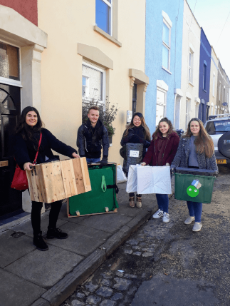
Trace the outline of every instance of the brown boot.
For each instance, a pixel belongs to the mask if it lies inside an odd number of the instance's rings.
[[[135,207],[135,204],[134,197],[129,197],[129,206],[133,208]]]
[[[142,206],[142,197],[138,197],[137,195],[136,200],[137,201],[136,204],[137,208],[141,208]]]

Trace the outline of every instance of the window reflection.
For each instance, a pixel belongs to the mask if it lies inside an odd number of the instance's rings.
[[[16,47],[0,42],[0,76],[6,78],[17,80],[20,80],[19,71],[19,49]]]

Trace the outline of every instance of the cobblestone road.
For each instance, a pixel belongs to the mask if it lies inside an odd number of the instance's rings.
[[[188,213],[185,203],[174,199],[170,200],[170,221],[167,225],[160,220],[150,220],[134,234],[83,284],[77,288],[75,292],[62,306],[92,305],[109,306],[148,306],[152,305],[173,306],[193,305],[198,306],[215,306],[219,305],[230,306],[230,268],[229,239],[230,229],[229,225],[230,215],[230,205],[229,201],[230,189],[230,169],[222,167],[221,172],[215,183],[212,204],[204,204],[202,217],[203,229],[197,233],[192,232],[192,225],[183,225]]]

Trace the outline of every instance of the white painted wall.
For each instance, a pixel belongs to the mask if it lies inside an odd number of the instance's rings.
[[[183,93],[183,97],[181,98],[180,113],[180,118],[179,127],[185,130],[187,129],[186,124],[186,99],[191,99],[189,115],[190,118],[195,117],[196,113],[196,106],[198,102],[196,100],[199,96],[199,70],[200,48],[200,35],[201,31],[200,27],[190,9],[188,5],[186,0],[184,0],[184,9],[183,32],[182,57],[182,67],[181,88]],[[189,50],[193,50],[193,78],[192,83],[189,82]]]

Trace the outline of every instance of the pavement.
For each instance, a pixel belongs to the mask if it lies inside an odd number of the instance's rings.
[[[230,183],[230,168],[220,168],[220,174],[215,181],[212,197],[212,202],[208,204],[203,204],[202,221],[203,226],[201,232],[192,232],[193,224],[185,225],[184,221],[188,216],[188,210],[185,202],[171,198],[169,204],[170,223],[163,223],[161,219],[151,219],[146,222],[123,243],[105,262],[83,283],[77,287],[75,291],[61,306],[87,306],[91,305],[104,306],[148,306],[152,305],[169,306],[230,306],[230,255],[229,251],[230,233],[230,228],[229,224],[230,218],[229,193]]]
[[[66,202],[62,207],[57,224],[57,226],[70,235],[67,240],[48,240],[49,250],[44,253],[36,249],[32,242],[33,234],[29,216],[25,216],[21,219],[16,220],[12,223],[4,224],[0,227],[0,306],[54,306],[59,305],[64,301],[75,291],[76,287],[83,283],[118,247],[128,239],[130,235],[134,232],[151,217],[153,211],[157,210],[157,205],[155,195],[144,195],[142,209],[128,207],[128,196],[125,190],[126,184],[119,184],[118,204],[119,203],[118,212],[84,217],[68,218],[67,213]],[[44,234],[47,229],[49,212],[42,214],[42,228]]]

